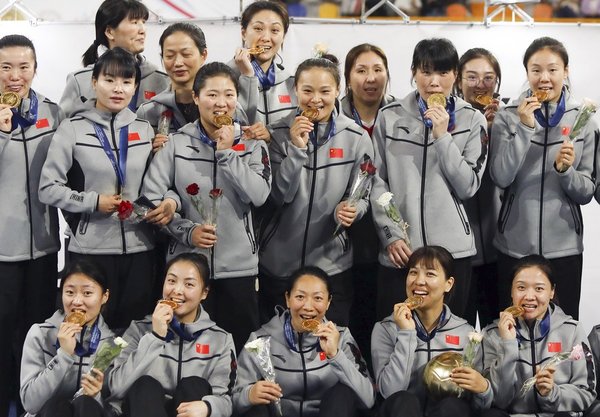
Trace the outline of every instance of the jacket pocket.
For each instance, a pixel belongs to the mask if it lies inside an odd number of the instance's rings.
[[[514,199],[514,194],[510,194],[508,198],[503,199],[498,220],[498,231],[503,234],[506,226],[506,225],[512,206]]]
[[[83,214],[80,219],[79,221],[78,228],[78,234],[80,235],[84,235],[86,234],[89,223],[90,218],[90,214]]]
[[[342,248],[342,252],[345,253],[350,249],[350,240],[348,237],[347,231],[343,229],[342,233],[339,233],[336,237],[340,242]]]
[[[451,192],[451,196],[454,203],[465,232],[466,236],[471,234],[470,225],[468,221],[468,219],[465,212],[464,212],[461,204],[456,197],[453,192]]]
[[[249,240],[250,246],[251,246],[252,254],[255,254],[257,251],[257,245],[254,236],[252,228],[250,224],[249,217],[247,212],[246,211],[243,215],[243,220],[246,233]]]
[[[283,212],[286,206],[285,204],[284,206],[279,208],[274,214],[272,218],[272,221],[268,223],[265,227],[264,231],[260,235],[259,245],[258,245],[261,250],[264,250],[277,231],[283,216]]]
[[[176,239],[172,238],[171,239],[168,246],[168,253],[169,255],[173,255],[176,251],[177,250],[178,242]]]
[[[583,225],[582,214],[581,216],[580,206],[573,203],[574,202],[568,201],[568,203],[573,219],[575,230],[578,235],[582,234]]]

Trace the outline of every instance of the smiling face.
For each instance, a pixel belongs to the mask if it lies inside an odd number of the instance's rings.
[[[446,274],[438,261],[434,260],[432,267],[427,267],[424,262],[419,262],[413,267],[409,269],[406,282],[406,292],[408,296],[419,296],[423,297],[423,301],[417,310],[423,310],[441,308],[444,302],[444,297],[452,288],[454,281],[454,277],[447,277]]]
[[[561,56],[551,51],[550,49],[544,48],[533,54],[529,59],[527,63],[527,76],[531,90],[536,91],[540,90],[545,91],[548,95],[548,100],[552,102],[557,102],[560,97],[563,85],[568,75],[568,71]]]
[[[190,36],[183,32],[175,32],[163,40],[163,62],[165,69],[173,84],[177,87],[192,89],[195,75],[206,60],[207,53],[206,48],[202,54],[196,44]]]
[[[105,293],[99,283],[83,273],[74,273],[65,278],[62,293],[62,302],[64,311],[66,315],[76,310],[84,312],[88,324],[95,322],[101,310],[101,307],[108,301],[109,295],[108,289]]]
[[[369,51],[361,54],[357,57],[350,73],[350,80],[349,82],[353,97],[353,100],[362,102],[368,105],[379,106],[384,95],[388,80],[388,75],[382,58],[374,52]]]
[[[107,27],[105,32],[109,45],[109,49],[116,47],[120,47],[135,55],[144,52],[146,34],[145,29],[145,20],[141,18],[139,19],[131,19],[128,17],[123,19],[116,28]]]
[[[335,106],[336,99],[340,93],[334,77],[327,69],[318,67],[313,67],[301,72],[296,84],[296,94],[298,98],[299,107],[303,111],[309,108],[319,110],[319,114],[316,121],[323,121],[328,120]]]
[[[286,304],[290,311],[292,327],[298,332],[302,332],[306,331],[301,324],[303,320],[313,319],[321,322],[330,304],[330,295],[324,282],[320,279],[311,275],[304,275],[297,279],[291,291],[286,294]]]
[[[31,84],[35,74],[35,57],[31,48],[19,46],[0,48],[0,92],[13,92],[17,94],[22,98],[28,97]]]
[[[522,268],[513,279],[511,292],[513,305],[523,307],[524,311],[523,318],[526,320],[542,319],[546,313],[550,302],[554,296],[554,289],[548,277],[542,270],[535,266]]]
[[[497,75],[489,61],[485,58],[479,57],[466,62],[463,67],[460,79],[459,86],[465,100],[470,103],[480,107],[482,106],[475,101],[476,96],[480,95],[493,97],[498,81]]]
[[[96,104],[96,108],[103,111],[107,111],[113,113],[117,113],[127,107],[131,100],[136,90],[135,77],[126,78],[118,76],[114,76],[109,74],[100,74],[99,79],[92,79],[92,84],[95,91],[97,99]]]
[[[255,58],[260,64],[271,61],[280,50],[285,36],[283,22],[280,16],[272,10],[262,10],[253,15],[246,29],[242,29],[242,38],[244,42],[244,46],[248,48],[257,47],[264,47],[264,52],[255,56]]]
[[[198,311],[200,303],[207,297],[208,291],[198,269],[193,263],[186,261],[178,261],[171,265],[168,271],[163,286],[163,299],[171,300],[177,303],[178,307],[174,310],[174,314],[181,323],[191,323],[195,321]]]
[[[436,71],[418,68],[413,75],[420,96],[426,101],[429,96],[435,93],[440,93],[447,97],[449,96],[456,79],[456,73],[454,70],[448,71]]]
[[[237,94],[234,82],[227,75],[216,75],[206,79],[197,96],[194,94],[194,101],[198,107],[201,122],[204,127],[209,129],[217,129],[220,127],[214,122],[215,116],[226,114],[233,117],[237,102]]]

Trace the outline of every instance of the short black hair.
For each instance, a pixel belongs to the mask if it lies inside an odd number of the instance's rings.
[[[191,38],[197,47],[201,55],[206,50],[207,46],[204,32],[202,30],[200,27],[192,23],[184,22],[179,22],[171,25],[164,30],[159,40],[159,44],[161,49],[161,57],[163,54],[163,48],[166,38],[170,36],[175,33],[180,32],[185,34]]]
[[[119,47],[117,47],[107,51],[99,57],[94,65],[92,74],[92,78],[97,80],[100,75],[107,74],[117,77],[130,78],[135,78],[135,85],[139,84],[141,77],[141,73],[136,57],[124,49]]]
[[[332,297],[331,289],[329,279],[329,275],[325,271],[318,267],[314,266],[304,266],[294,271],[288,279],[288,285],[286,291],[287,296],[291,293],[297,282],[301,277],[306,276],[311,276],[316,278],[323,282],[326,287],[327,291],[329,295],[328,298],[331,299]]]
[[[205,85],[208,79],[218,76],[224,76],[229,78],[233,83],[237,94],[239,91],[239,82],[233,70],[227,65],[221,62],[212,62],[202,66],[197,73],[194,80],[193,89],[195,95],[198,96],[200,91]]]
[[[34,60],[34,70],[37,70],[37,56],[35,48],[31,40],[23,35],[17,34],[12,34],[4,36],[0,40],[0,49],[12,47],[23,47],[31,49],[33,54]]]
[[[249,23],[255,14],[264,10],[269,10],[279,15],[282,21],[284,28],[284,35],[288,30],[290,21],[288,12],[285,6],[278,1],[259,0],[252,3],[246,7],[242,13],[241,20],[241,25],[242,29],[247,29]]]
[[[411,69],[413,76],[417,70],[440,71],[457,71],[459,59],[458,54],[454,46],[450,40],[443,38],[422,39],[415,47],[412,60]]]
[[[186,253],[182,253],[178,255],[172,259],[166,264],[165,271],[169,270],[171,266],[179,262],[188,262],[194,266],[197,270],[202,280],[203,285],[205,289],[209,288],[210,268],[206,256],[202,254],[191,252]]]
[[[569,58],[567,50],[561,42],[553,38],[549,37],[542,37],[536,39],[530,44],[525,53],[523,59],[523,65],[527,71],[527,65],[531,57],[537,52],[546,48],[560,57],[564,63],[565,68],[568,67],[569,62]]]
[[[63,279],[61,279],[60,286],[60,292],[62,293],[65,284],[72,275],[77,274],[81,274],[86,276],[98,283],[102,289],[103,294],[110,289],[108,279],[104,268],[99,264],[89,259],[79,259],[69,264],[65,270]]]

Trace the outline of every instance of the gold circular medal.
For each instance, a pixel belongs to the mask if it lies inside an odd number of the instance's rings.
[[[12,92],[5,92],[0,94],[0,103],[3,104],[8,105],[13,108],[15,108],[19,106],[21,101],[21,97],[16,93]]]
[[[166,299],[162,299],[158,301],[158,304],[165,304],[172,308],[174,310],[178,308],[178,303],[172,300]]]
[[[479,104],[483,106],[487,106],[493,103],[493,99],[491,96],[485,95],[478,95],[475,97],[475,101]]]
[[[434,93],[429,96],[427,100],[427,104],[428,108],[430,108],[435,105],[439,105],[443,107],[447,106],[446,105],[446,98],[443,94],[439,93]]]
[[[319,110],[315,108],[306,108],[306,109],[302,111],[301,116],[303,116],[307,118],[311,121],[315,121],[318,117],[319,113]]]
[[[302,321],[301,325],[304,330],[308,331],[313,333],[317,331],[320,324],[319,320],[313,319],[307,319]]]
[[[419,307],[423,302],[423,297],[421,296],[412,296],[407,298],[404,302],[410,310],[413,310]]]
[[[256,46],[249,49],[248,48],[248,53],[251,55],[257,55],[261,54],[265,52],[265,48],[261,46]]]
[[[522,316],[524,313],[524,308],[520,306],[514,306],[514,305],[505,309],[504,311],[510,314],[515,318]]]
[[[233,124],[233,120],[232,117],[226,114],[222,114],[214,117],[214,122],[218,127],[229,126]]]
[[[533,95],[535,96],[540,103],[548,100],[548,93],[545,91],[541,90],[537,90]]]
[[[72,312],[68,314],[65,318],[65,322],[70,323],[77,324],[81,326],[83,326],[86,322],[86,316],[84,312],[80,310],[73,310]]]

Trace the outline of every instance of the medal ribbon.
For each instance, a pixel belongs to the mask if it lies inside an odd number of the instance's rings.
[[[549,307],[544,317],[540,323],[540,332],[541,336],[534,340],[529,341],[531,342],[538,342],[546,337],[550,330],[550,309]],[[516,328],[517,330],[516,334],[518,341],[520,347],[522,342],[528,340],[523,336],[522,336],[520,332],[521,328],[520,322],[518,319],[516,322]]]
[[[445,321],[446,312],[444,307],[438,319],[436,327],[432,331],[431,333],[428,333],[415,310],[412,311],[412,315],[415,322],[416,326],[417,337],[424,342],[427,342],[433,339],[435,335],[441,324]]]
[[[166,340],[169,342],[175,338],[175,334],[186,341],[190,342],[196,340],[197,336],[203,331],[199,331],[192,334],[188,333],[185,328],[185,324],[179,322],[174,316],[169,326],[169,330],[167,331]]]
[[[83,346],[78,340],[76,343],[75,354],[80,357],[89,356],[96,352],[100,341],[101,336],[101,332],[98,326],[98,319],[94,324],[91,329],[91,335],[88,349],[86,350]],[[83,326],[82,333],[84,333],[87,326]]]
[[[29,95],[30,103],[30,107],[26,117],[21,114],[20,109],[16,108],[10,109],[13,113],[11,124],[11,131],[16,129],[19,125],[23,130],[26,128],[33,125],[37,122],[38,112],[38,99],[36,93],[31,89]]]
[[[251,63],[253,67],[255,74],[259,81],[261,85],[263,90],[267,90],[271,88],[275,83],[275,73],[274,66],[273,62],[269,67],[266,74],[265,73],[259,64],[256,60],[252,60]]]
[[[546,118],[541,109],[537,109],[534,111],[534,115],[539,124],[544,128],[557,126],[565,112],[565,87],[563,86],[560,99],[559,99],[555,113],[552,116],[549,121]],[[548,102],[543,103],[546,109],[546,114],[548,111]]]
[[[101,126],[93,122],[97,137],[104,151],[112,165],[118,179],[120,191],[124,188],[126,177],[126,168],[128,149],[128,125],[120,129],[119,151],[119,161],[118,164],[106,134]]]
[[[140,84],[139,82],[134,93],[134,94],[131,99],[130,104],[129,102],[128,107],[131,111],[136,112],[137,106],[137,101],[139,92]]]

